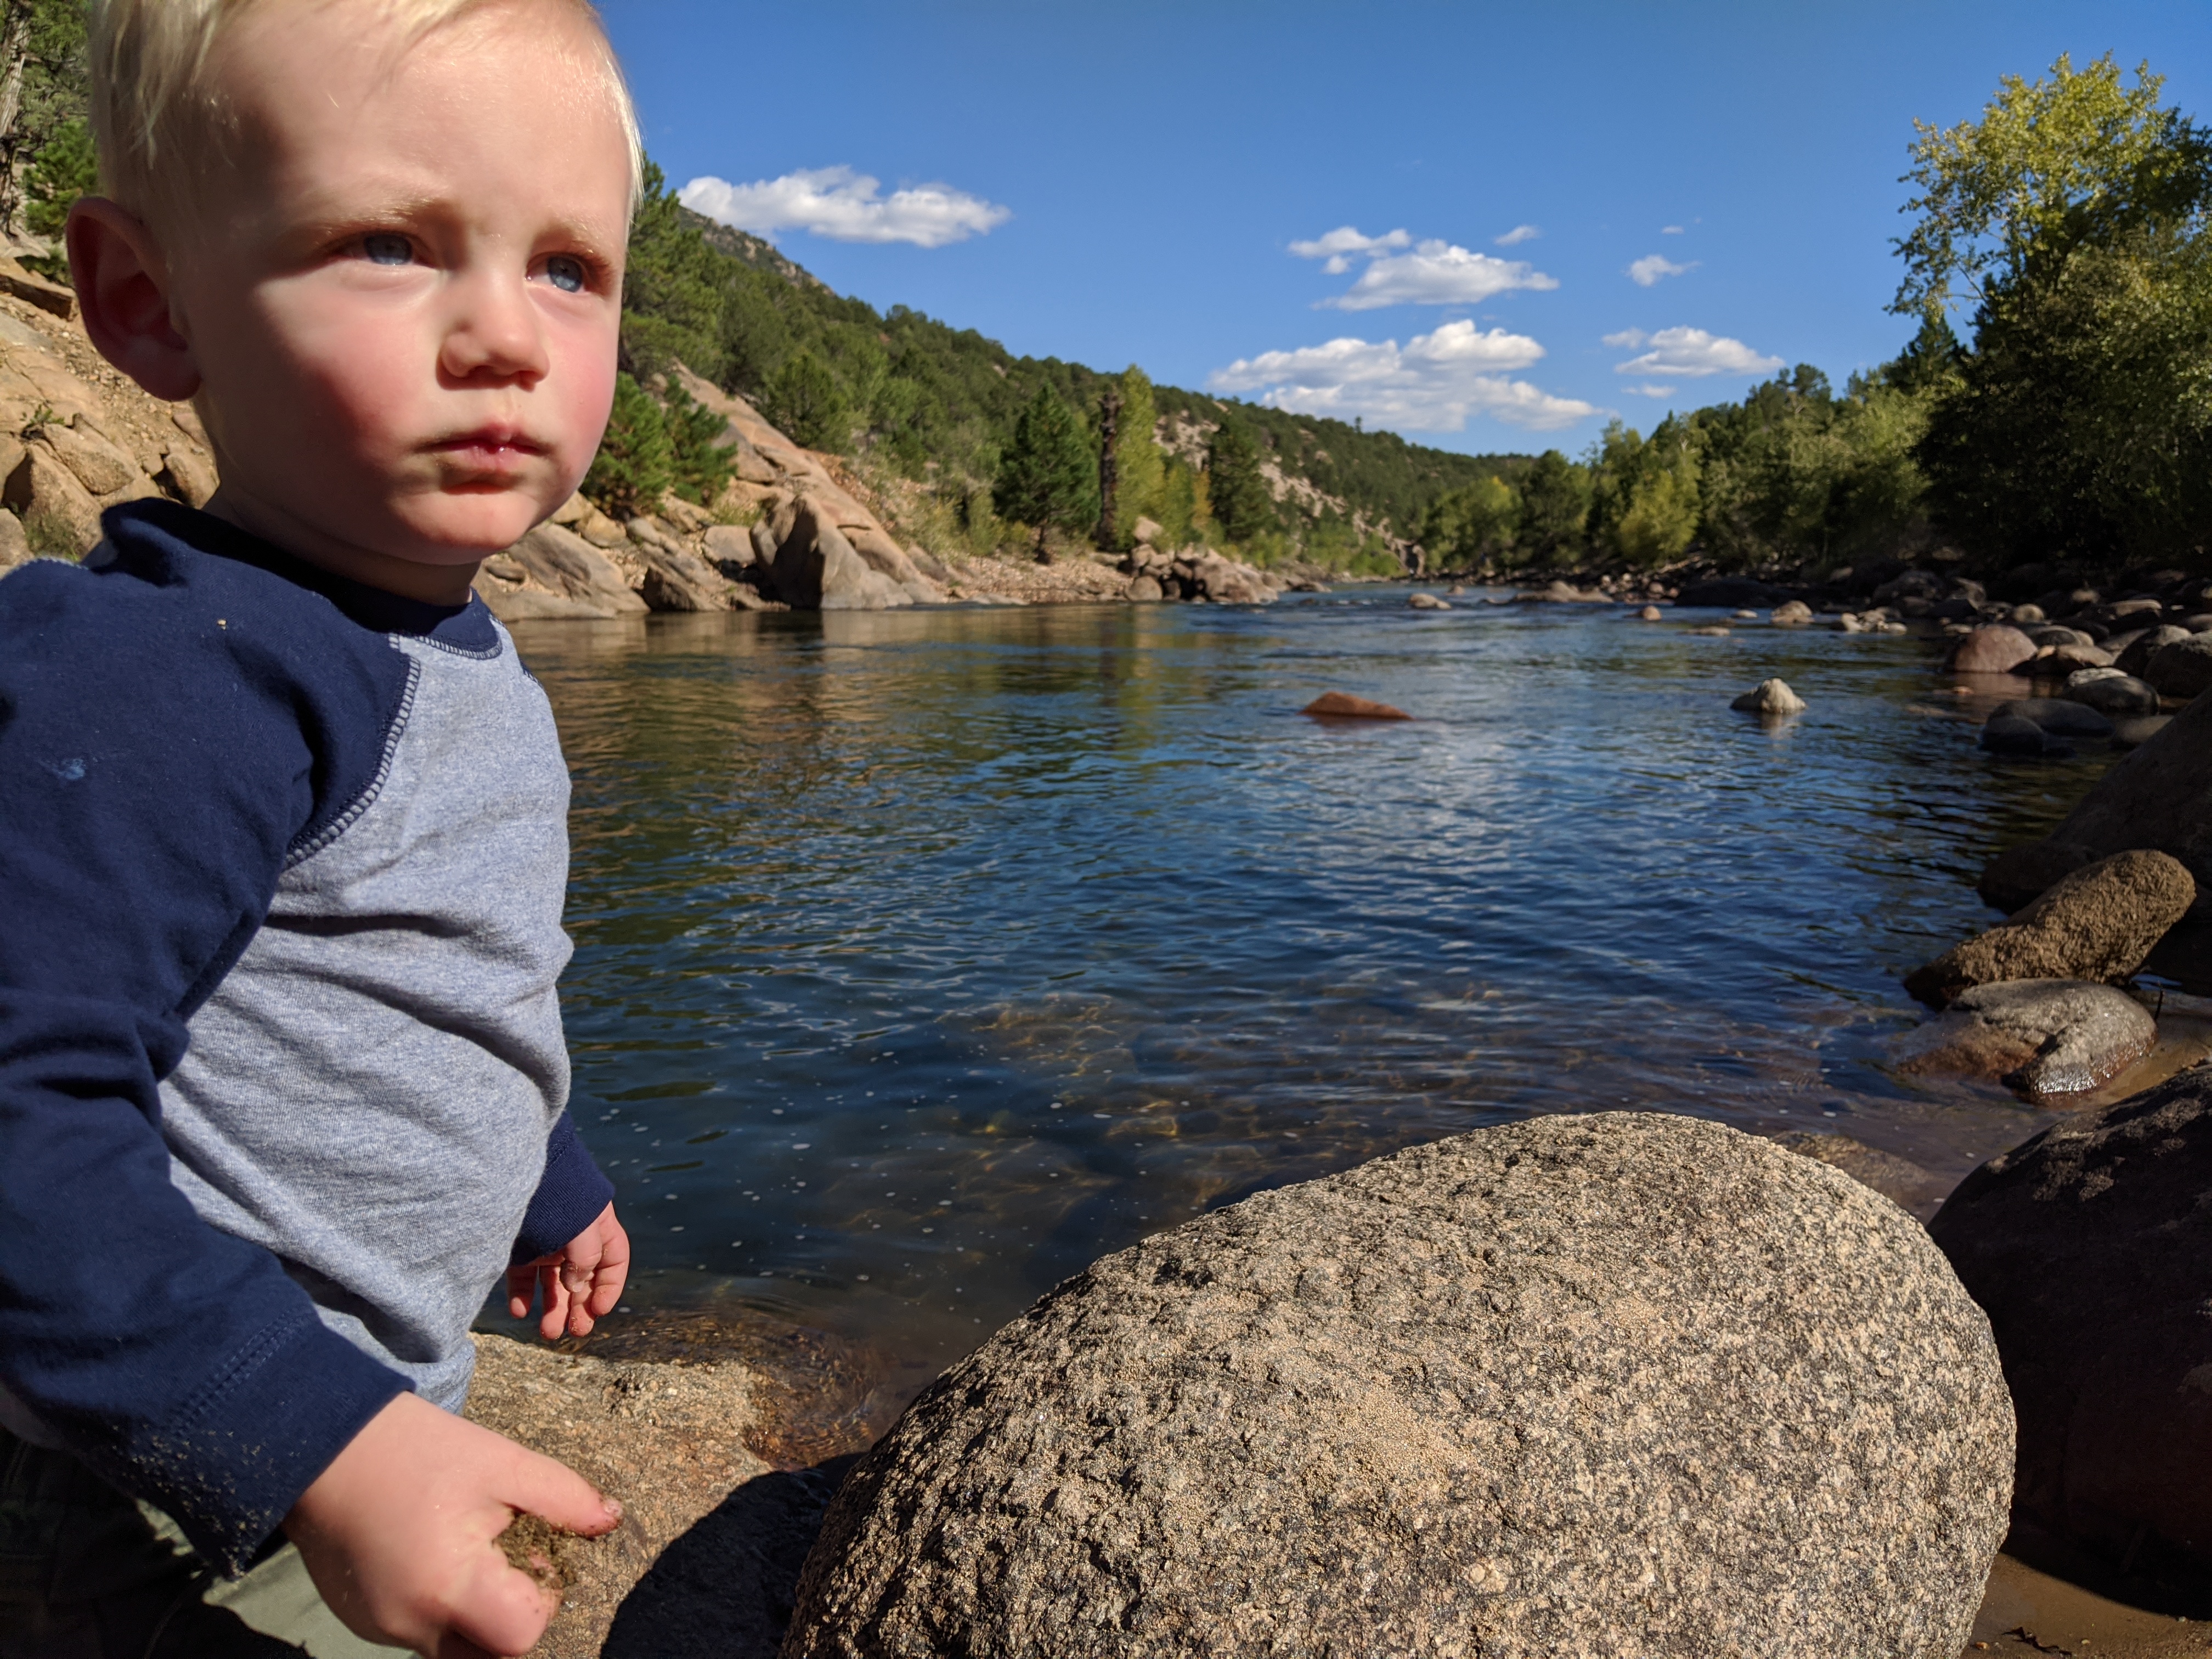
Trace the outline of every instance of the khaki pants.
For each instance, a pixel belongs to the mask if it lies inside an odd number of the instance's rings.
[[[291,1544],[275,1548],[240,1579],[225,1579],[198,1558],[168,1516],[104,1484],[74,1457],[30,1445],[0,1428],[0,1659],[400,1659],[406,1650],[373,1644],[349,1632],[323,1601]]]

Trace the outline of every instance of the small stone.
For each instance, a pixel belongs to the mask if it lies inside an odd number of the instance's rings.
[[[1658,606],[1646,605],[1638,613],[1639,620],[1649,623],[1663,620],[1663,614]]]
[[[2098,1087],[2148,1054],[2157,1040],[2155,1021],[2139,1002],[2110,986],[2072,980],[2038,979],[2002,981],[1975,987],[1955,998],[1948,1012],[1908,1034],[1896,1049],[1899,1069],[1909,1074],[1947,1073],[1996,1079],[2047,1103]]]
[[[1802,713],[1808,707],[1784,680],[1775,677],[1764,681],[1753,690],[1734,699],[1730,706],[1733,710],[1766,715],[1784,715]]]
[[[1813,621],[1814,613],[1804,601],[1793,599],[1776,607],[1770,615],[1771,622],[1779,625],[1792,626],[1807,624]]]
[[[1338,692],[1330,692],[1317,698],[1300,711],[1306,715],[1324,719],[1389,720],[1404,720],[1413,718],[1403,711],[1388,704]]]
[[[1447,601],[1435,595],[1424,592],[1416,592],[1409,597],[1407,603],[1408,608],[1428,611],[1448,611],[1453,608]]]

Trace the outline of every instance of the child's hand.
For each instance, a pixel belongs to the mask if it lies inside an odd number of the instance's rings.
[[[367,1639],[412,1649],[434,1659],[474,1659],[482,1654],[520,1655],[535,1644],[558,1606],[557,1597],[509,1564],[495,1540],[519,1511],[538,1515],[559,1528],[592,1536],[617,1525],[621,1510],[565,1466],[405,1393],[372,1419],[299,1499],[284,1522],[319,1591],[347,1626]]]
[[[544,1310],[538,1326],[542,1338],[551,1342],[565,1334],[580,1337],[592,1331],[595,1320],[615,1310],[625,1282],[630,1255],[629,1240],[610,1203],[594,1222],[559,1251],[507,1270],[510,1315],[518,1319],[527,1316],[538,1291],[543,1292]]]

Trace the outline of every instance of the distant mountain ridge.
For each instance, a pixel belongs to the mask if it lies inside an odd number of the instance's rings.
[[[684,206],[681,210],[685,222],[696,228],[708,246],[759,270],[779,275],[794,284],[832,293],[828,284],[784,255],[772,243],[755,234],[721,223]]]

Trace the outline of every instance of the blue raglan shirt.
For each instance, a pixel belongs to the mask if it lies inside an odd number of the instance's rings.
[[[209,1559],[236,1569],[358,1430],[403,1388],[458,1409],[473,1358],[467,1325],[505,1264],[556,1249],[590,1224],[612,1195],[564,1111],[568,1075],[553,984],[568,950],[558,921],[566,869],[566,777],[544,697],[483,605],[430,607],[325,574],[205,514],[162,501],[111,509],[107,542],[81,567],[40,562],[0,580],[0,1376],[1,1402],[114,1483],[170,1512]]]

